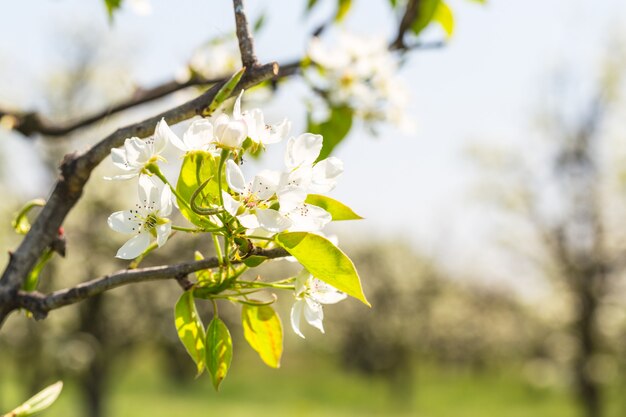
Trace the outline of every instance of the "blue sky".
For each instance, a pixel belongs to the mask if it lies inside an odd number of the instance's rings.
[[[450,0],[457,22],[456,32],[450,44],[442,50],[418,52],[412,55],[402,71],[413,97],[408,111],[418,128],[412,135],[403,134],[391,128],[382,129],[378,138],[372,138],[363,130],[356,129],[336,155],[345,160],[346,172],[334,194],[368,219],[358,225],[340,226],[340,232],[356,229],[359,233],[408,240],[427,252],[456,259],[461,264],[475,256],[473,239],[482,239],[475,223],[480,221],[479,211],[468,196],[474,177],[463,151],[469,144],[486,141],[513,147],[522,146],[532,133],[531,122],[549,75],[565,64],[583,78],[593,78],[598,61],[606,51],[607,41],[626,36],[621,28],[626,20],[626,2],[618,0],[585,1],[581,0],[492,0],[484,7],[470,1]],[[0,21],[0,103],[16,103],[27,108],[36,108],[41,105],[37,92],[45,84],[49,69],[63,64],[63,56],[55,45],[62,32],[88,27],[106,42],[133,55],[127,64],[139,85],[150,85],[169,78],[188,58],[196,45],[215,35],[230,33],[234,25],[230,1],[177,1],[153,0],[153,13],[145,18],[126,11],[119,13],[113,27],[108,26],[101,0],[22,0],[3,7]],[[332,2],[325,1],[310,21],[302,20],[303,0],[247,1],[252,16],[266,10],[269,19],[265,30],[257,39],[257,49],[262,60],[287,60],[302,55],[310,29],[332,10]],[[371,34],[373,26],[380,35],[392,36],[395,22],[384,0],[357,1],[346,26],[354,32]],[[268,108],[269,114],[294,119],[296,131],[303,128],[303,109],[298,105],[304,92],[296,86],[290,91],[282,91],[277,101]],[[31,144],[16,136],[4,134],[0,146],[27,155]],[[23,171],[20,187],[30,193],[42,194],[41,178]],[[9,169],[20,170],[17,163]]]

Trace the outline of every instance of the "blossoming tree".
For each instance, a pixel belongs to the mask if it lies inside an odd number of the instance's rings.
[[[306,57],[286,64],[258,62],[252,35],[242,0],[232,0],[241,65],[236,65],[221,45],[204,44],[174,82],[143,90],[112,108],[68,124],[55,124],[36,113],[0,110],[1,124],[26,136],[60,137],[96,122],[109,115],[193,86],[209,87],[194,99],[146,120],[117,129],[85,152],[66,155],[61,165],[59,178],[47,200],[30,201],[14,220],[15,229],[25,237],[12,253],[0,280],[0,327],[9,314],[20,309],[36,319],[44,319],[51,311],[84,300],[117,287],[152,280],[176,279],[183,291],[174,308],[177,333],[201,375],[207,369],[216,389],[227,375],[233,352],[230,332],[220,317],[218,307],[224,301],[240,304],[244,337],[268,366],[279,367],[282,351],[283,327],[272,305],[279,293],[287,292],[293,300],[289,323],[296,334],[304,338],[303,321],[323,332],[323,306],[351,297],[369,306],[353,262],[323,230],[330,222],[361,219],[351,208],[325,195],[334,188],[344,169],[342,161],[331,155],[350,130],[355,119],[372,128],[385,121],[407,127],[405,90],[397,76],[400,55],[425,47],[442,46],[420,42],[419,34],[432,23],[440,24],[448,37],[454,28],[451,11],[442,0],[390,1],[399,18],[397,36],[391,41],[341,32],[334,46],[320,37],[326,28],[342,20],[350,8],[350,1],[338,0],[336,15],[313,35]],[[137,205],[109,215],[110,228],[129,237],[114,256],[131,262],[129,268],[85,281],[76,286],[45,294],[38,291],[39,274],[54,253],[65,256],[64,220],[81,197],[93,170],[108,156],[118,170],[107,179],[134,182],[137,186]],[[293,132],[289,120],[268,125],[262,109],[243,109],[247,88],[293,76],[302,76],[314,94],[313,106],[309,106],[307,131]],[[199,250],[178,264],[139,268],[140,261],[168,243],[173,233],[204,235],[213,242],[216,256],[206,258]],[[246,278],[245,272],[271,260],[288,257],[301,265],[301,271],[291,278],[275,280],[270,277]],[[267,147],[284,147],[284,166],[260,171],[251,178],[246,177],[239,166],[248,155],[260,156]],[[167,147],[181,154],[177,177],[168,177],[161,169]],[[196,302],[209,302],[215,314],[206,326],[196,309]],[[49,404],[58,394],[60,384],[36,398],[38,404]],[[190,119],[194,120],[180,137],[169,126]],[[127,1],[139,13],[150,11],[149,1]],[[42,408],[25,404],[11,415],[27,415]],[[122,0],[104,0],[112,19]],[[205,57],[216,49],[220,70],[205,68],[215,57]],[[184,222],[176,224],[173,214],[179,211]],[[232,111],[224,103],[236,96]],[[308,10],[318,2],[308,1]]]

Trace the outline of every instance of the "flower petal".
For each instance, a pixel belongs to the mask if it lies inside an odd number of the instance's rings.
[[[166,242],[171,233],[171,224],[172,223],[168,222],[167,223],[160,225],[156,226],[157,241],[158,247],[162,247]]]
[[[135,172],[135,173],[128,174],[124,174],[111,176],[108,176],[102,177],[106,180],[127,180],[132,178],[137,177],[138,173],[139,172]]]
[[[284,138],[288,136],[291,129],[291,122],[285,118],[280,124],[270,127],[270,134],[263,141],[264,144],[271,144],[279,142]]]
[[[246,228],[247,229],[255,229],[260,227],[259,222],[257,218],[258,217],[253,214],[246,214],[238,216],[237,217],[242,226]]]
[[[258,220],[259,225],[264,229],[270,232],[276,233],[281,232],[288,229],[292,225],[292,221],[288,218],[284,216],[277,211],[272,209],[256,209],[256,216]]]
[[[134,214],[127,210],[125,211],[119,211],[111,214],[108,219],[107,222],[110,228],[117,232],[127,234],[132,234],[137,232],[141,226],[142,222],[135,220],[136,218]]]
[[[231,189],[232,189],[240,194],[244,194],[246,191],[246,184],[245,179],[243,173],[239,167],[234,161],[229,159],[226,164],[226,176],[227,182]]]
[[[290,187],[279,191],[278,196],[280,207],[280,213],[289,213],[296,209],[299,206],[303,204],[308,194],[303,190],[295,187]]]
[[[140,139],[136,137],[132,137],[125,140],[124,146],[124,150],[126,155],[126,160],[129,166],[130,167],[139,168],[146,164],[152,156],[152,153],[147,143]]]
[[[305,304],[303,311],[305,319],[310,325],[318,329],[324,334],[323,322],[323,318],[324,316],[323,312],[323,308],[321,304],[315,301],[310,298],[304,298]]]
[[[186,131],[183,136],[183,140],[184,144],[188,150],[205,150],[214,137],[214,129],[212,123],[206,119],[200,119],[193,122]]]
[[[138,192],[140,204],[145,207],[152,206],[152,202],[157,203],[154,199],[156,195],[156,189],[157,187],[149,175],[140,175],[138,183]]]
[[[294,169],[302,165],[311,165],[318,157],[323,145],[323,137],[320,135],[308,133],[304,133],[296,138],[292,138],[288,141],[286,154],[285,155],[285,164],[290,169]]]
[[[305,300],[298,300],[293,304],[290,315],[291,323],[292,328],[297,335],[303,338],[305,338],[300,329],[300,325],[301,319],[305,305]]]
[[[241,100],[244,93],[244,90],[242,89],[234,104],[233,111],[233,117],[236,119],[240,119],[242,118],[241,105]]]
[[[312,170],[312,178],[310,188],[311,191],[318,193],[325,193],[330,191],[335,187],[338,177],[344,172],[344,166],[342,161],[334,156],[321,161],[314,166]]]
[[[111,148],[111,159],[113,164],[117,167],[123,170],[129,170],[129,167],[127,163],[125,150],[117,148],[113,148],[112,150]]]
[[[224,209],[232,216],[236,216],[238,210],[240,206],[240,203],[234,199],[231,195],[224,191],[222,191]]]
[[[174,141],[180,142],[180,139],[176,135],[170,128],[163,117],[157,124],[155,131],[153,143],[153,153],[157,154],[161,153],[165,148],[169,142]]]
[[[314,277],[310,282],[309,290],[310,296],[313,300],[319,303],[326,304],[334,304],[347,298],[347,294],[341,292],[334,287]]]
[[[307,204],[304,204],[297,207],[289,213],[287,213],[293,224],[289,230],[293,231],[316,232],[321,230],[332,220],[332,216],[325,210],[319,207]]]
[[[295,292],[296,296],[301,296],[306,290],[307,283],[311,278],[312,280],[312,276],[304,267],[295,278]]]
[[[257,174],[254,178],[250,191],[251,194],[255,195],[258,199],[263,200],[267,200],[276,192],[277,184],[272,181],[275,179],[271,176],[265,176],[261,174]]]
[[[116,255],[117,258],[126,259],[133,259],[137,257],[143,253],[147,249],[150,244],[150,237],[149,233],[142,232],[128,240],[118,251]]]
[[[163,186],[159,195],[158,202],[159,206],[157,208],[158,213],[160,217],[167,217],[171,214],[172,210],[173,200],[173,195],[171,190],[169,186]]]

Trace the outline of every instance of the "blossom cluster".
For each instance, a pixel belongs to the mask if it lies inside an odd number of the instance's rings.
[[[287,120],[274,124],[266,124],[263,112],[257,108],[243,111],[241,107],[243,91],[236,100],[231,115],[223,113],[214,118],[200,118],[192,122],[181,137],[174,133],[163,119],[157,123],[153,137],[143,140],[135,137],[126,139],[122,147],[111,151],[112,162],[120,172],[108,179],[123,180],[137,178],[139,200],[133,209],[112,213],[107,222],[113,230],[131,236],[115,255],[123,259],[137,258],[166,243],[173,230],[216,233],[229,239],[238,236],[260,245],[271,244],[272,236],[282,232],[305,232],[323,235],[323,229],[333,218],[324,208],[306,202],[309,195],[327,193],[333,189],[344,168],[341,159],[331,157],[318,161],[323,142],[322,136],[308,133],[289,138],[291,123]],[[291,322],[294,332],[303,337],[300,327],[302,318],[323,332],[322,320],[323,316],[322,304],[331,304],[346,298],[345,294],[304,270],[292,280],[295,299],[291,315]],[[197,154],[216,162],[217,172],[194,190],[193,197],[185,197],[161,171],[158,165],[166,161],[162,155],[168,146],[183,154],[183,162]],[[287,141],[284,157],[285,168],[281,170],[263,170],[247,179],[240,167],[245,151],[258,152],[283,140]],[[172,224],[173,207],[178,207],[185,218],[200,227],[193,229]],[[194,198],[203,192],[202,188],[211,180],[217,189],[212,198],[204,199],[199,209]],[[226,244],[225,257],[238,256],[235,252],[229,252]],[[197,217],[202,217],[202,222],[194,221]],[[184,162],[180,174],[186,169]]]
[[[306,74],[314,89],[322,94],[331,107],[346,106],[352,108],[357,116],[368,122],[391,122],[403,128],[408,127],[409,123],[406,117],[405,110],[409,100],[406,87],[400,78],[396,75],[398,71],[398,60],[389,50],[384,37],[362,37],[346,32],[340,32],[337,41],[330,45],[325,43],[318,37],[313,38],[309,44],[308,55],[313,64]]]

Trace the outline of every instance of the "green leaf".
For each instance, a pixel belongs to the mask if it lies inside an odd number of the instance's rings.
[[[178,201],[180,210],[184,217],[194,224],[202,228],[210,227],[214,227],[206,217],[197,214],[187,207],[191,204],[191,198],[196,191],[204,182],[209,181],[200,194],[196,199],[196,203],[201,206],[205,207],[219,204],[219,189],[217,180],[218,162],[212,154],[204,151],[197,150],[188,152],[184,157],[176,187],[179,194],[185,199],[187,204]]]
[[[397,6],[397,0],[389,0],[390,4],[392,8],[396,8]]]
[[[243,263],[247,266],[251,268],[257,267],[258,266],[268,259],[266,258],[268,257],[256,255],[252,255],[242,260]]]
[[[297,259],[312,275],[370,306],[363,292],[358,274],[350,258],[326,238],[315,234],[303,232],[286,232],[276,235],[275,241]]]
[[[39,259],[37,263],[29,273],[23,285],[22,289],[25,291],[33,291],[37,289],[40,274],[44,267],[47,263],[52,257],[54,253],[53,249],[47,248],[43,253]]]
[[[63,385],[63,381],[59,381],[47,387],[29,399],[11,412],[7,413],[5,417],[23,417],[30,416],[47,408],[54,403],[62,391]]]
[[[110,21],[112,21],[113,15],[114,12],[121,7],[122,1],[123,0],[104,0],[107,11]]]
[[[352,209],[340,202],[327,196],[315,194],[309,194],[306,199],[305,203],[311,204],[322,208],[331,214],[333,221],[354,220],[364,219],[355,213]]]
[[[327,158],[335,148],[347,135],[352,127],[353,111],[349,106],[341,106],[331,108],[329,118],[325,121],[321,123],[313,123],[309,117],[307,131],[315,134],[319,134],[323,136],[323,146],[317,161]]]
[[[315,6],[318,2],[318,0],[308,0],[306,7],[306,13],[310,12]]]
[[[242,321],[245,338],[250,345],[259,355],[265,364],[273,368],[279,368],[283,347],[283,334],[281,320],[272,307],[268,305],[261,305],[257,306],[247,304],[242,306]]]
[[[246,69],[245,66],[238,71],[232,75],[230,79],[223,85],[217,93],[214,98],[206,109],[201,114],[206,117],[212,115],[215,110],[220,107],[223,102],[231,96],[234,90],[238,84],[244,73]]]
[[[31,225],[27,217],[28,213],[35,207],[42,207],[46,204],[45,200],[41,199],[34,199],[25,204],[24,206],[18,213],[12,222],[12,226],[17,233],[24,235],[30,230]]]
[[[256,20],[253,25],[253,31],[255,34],[259,32],[264,26],[266,21],[266,14],[264,13],[262,13]]]
[[[351,8],[352,2],[351,0],[338,0],[337,12],[335,16],[335,21],[339,22],[343,20]]]
[[[448,39],[452,36],[454,32],[455,24],[454,17],[452,11],[447,4],[442,1],[441,0],[434,15],[433,20],[439,23],[445,31]]]
[[[182,294],[175,307],[175,323],[179,338],[185,347],[187,351],[196,364],[197,368],[197,376],[201,375],[205,367],[205,360],[206,356],[205,349],[205,332],[203,324],[197,312],[192,291],[187,291]]]
[[[228,329],[222,320],[218,317],[214,317],[207,330],[206,347],[207,345],[207,366],[211,375],[213,384],[217,391],[221,383],[227,375],[232,359],[232,339]]]
[[[411,27],[414,34],[419,35],[432,21],[439,6],[440,0],[421,0],[419,4],[419,9],[416,18],[413,23]]]

